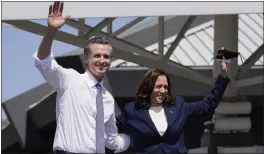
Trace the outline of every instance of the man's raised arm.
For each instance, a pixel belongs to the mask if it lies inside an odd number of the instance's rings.
[[[63,8],[63,2],[54,2],[54,4],[49,7],[48,21],[48,25],[46,33],[39,47],[38,54],[37,52],[37,57],[41,60],[45,59],[46,58],[50,55],[52,43],[56,34],[57,30],[61,28],[70,17],[69,15],[64,17],[62,16]]]
[[[46,81],[56,90],[62,90],[66,88],[67,86],[67,75],[69,71],[63,68],[59,65],[57,63],[53,58],[53,53],[51,52],[51,48],[53,40],[56,35],[57,30],[63,26],[65,24],[66,20],[70,18],[70,16],[66,16],[64,17],[62,16],[63,8],[63,3],[61,2],[54,2],[54,4],[49,6],[48,25],[47,30],[40,45],[38,50],[33,56],[35,59],[35,65],[36,67],[40,72]]]

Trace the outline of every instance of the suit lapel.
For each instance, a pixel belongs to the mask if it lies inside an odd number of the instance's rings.
[[[167,118],[168,126],[164,134],[164,136],[169,132],[173,125],[175,120],[176,116],[175,110],[173,110],[174,106],[170,107],[169,106],[165,106],[164,108],[165,112]]]
[[[163,136],[164,137],[172,128],[175,121],[177,115],[176,113],[175,106],[165,106],[164,109],[165,113],[167,118],[168,126]],[[149,111],[148,109],[140,109],[138,113],[139,113],[139,115],[144,122],[156,133],[160,136],[160,135],[150,116]]]
[[[141,118],[152,130],[158,134],[159,134],[159,133],[150,116],[149,111],[148,109],[141,109],[139,112]]]

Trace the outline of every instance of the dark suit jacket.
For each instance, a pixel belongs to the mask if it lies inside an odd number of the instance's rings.
[[[228,84],[229,80],[228,78],[223,78],[222,76],[218,76],[215,83],[214,87],[207,96],[203,100],[196,102],[185,103],[183,97],[179,96],[175,97],[175,105],[169,106],[164,106],[165,113],[167,117],[168,125],[167,129],[162,137],[161,137],[152,121],[147,108],[137,108],[136,104],[133,102],[126,104],[123,114],[117,117],[117,126],[120,132],[124,132],[132,137],[134,143],[135,149],[137,153],[154,153],[158,154],[167,153],[171,154],[180,153],[187,153],[188,151],[184,143],[184,137],[183,133],[184,129],[184,125],[189,115],[193,113],[201,113],[205,112],[212,111],[216,108],[223,96],[225,90]],[[189,89],[192,90],[200,90],[198,89]]]

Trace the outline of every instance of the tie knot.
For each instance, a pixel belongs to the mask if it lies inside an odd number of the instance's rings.
[[[97,89],[101,89],[101,87],[100,83],[96,83],[96,85],[95,85]]]

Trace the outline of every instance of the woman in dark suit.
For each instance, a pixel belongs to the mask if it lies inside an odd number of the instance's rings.
[[[164,71],[159,69],[150,69],[145,73],[144,77],[139,86],[136,93],[136,101],[126,104],[123,114],[117,117],[117,126],[119,130],[131,136],[137,153],[147,153],[168,154],[187,153],[188,151],[184,144],[184,138],[183,131],[186,120],[192,113],[200,114],[204,112],[213,111],[217,106],[222,98],[226,88],[229,82],[228,78],[221,75],[218,76],[216,80],[213,88],[211,91],[203,100],[195,102],[185,103],[183,97],[177,96],[174,101],[172,100],[170,79]],[[227,66],[223,59],[220,64],[221,72],[224,73],[227,71]]]

